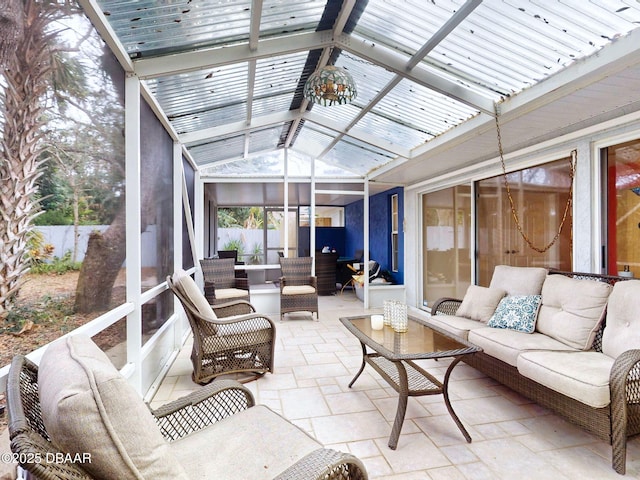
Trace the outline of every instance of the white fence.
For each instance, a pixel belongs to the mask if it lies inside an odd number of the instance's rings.
[[[43,234],[45,243],[53,245],[54,249],[52,256],[62,258],[67,251],[73,252],[74,244],[74,227],[71,225],[64,225],[60,226],[38,226],[34,228]],[[157,266],[156,225],[149,225],[146,230],[142,235],[142,267]],[[92,232],[97,230],[103,233],[108,227],[108,225],[94,225],[90,226],[80,226],[78,229],[78,247],[76,260],[81,262],[84,258],[87,248],[89,236]]]

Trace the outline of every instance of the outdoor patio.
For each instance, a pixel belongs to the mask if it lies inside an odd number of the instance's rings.
[[[640,478],[640,439],[634,438],[628,444],[626,477],[621,477],[611,467],[611,449],[609,445],[463,364],[456,366],[451,377],[450,392],[453,406],[474,441],[467,444],[448,413],[441,395],[409,398],[406,417],[397,450],[390,450],[387,445],[397,405],[397,395],[369,365],[351,389],[347,387],[361,364],[361,349],[359,343],[339,322],[339,317],[360,314],[366,312],[352,291],[342,295],[320,297],[320,321],[316,322],[301,314],[283,322],[277,321],[276,371],[248,384],[258,403],[267,405],[307,431],[327,447],[350,452],[362,459],[372,479],[448,479],[603,479]],[[154,407],[199,388],[191,381],[190,342],[183,349],[152,400]],[[442,380],[449,361],[422,361],[422,365]]]

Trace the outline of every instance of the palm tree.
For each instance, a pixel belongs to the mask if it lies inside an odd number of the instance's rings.
[[[58,61],[56,45],[53,41],[60,32],[51,28],[52,23],[78,11],[76,6],[67,0],[38,2],[27,0],[0,0],[0,124],[2,128],[0,142],[0,319],[5,315],[20,287],[23,276],[28,270],[25,255],[27,239],[33,217],[37,214],[36,181],[41,172],[43,154],[46,148],[44,133],[44,114],[48,96],[52,93],[54,85],[60,85],[60,69],[63,64]]]

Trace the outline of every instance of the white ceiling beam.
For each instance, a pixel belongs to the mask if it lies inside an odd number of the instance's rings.
[[[248,62],[247,89],[246,114],[246,125],[251,125],[252,115],[253,99],[255,87],[256,73],[256,60],[252,60]]]
[[[252,119],[249,125],[245,120],[243,120],[219,126],[182,134],[179,136],[179,140],[186,144],[200,143],[205,141],[214,139],[218,137],[223,137],[235,133],[239,134],[250,130],[280,124],[294,120],[297,116],[296,111],[286,111],[265,115]]]
[[[467,2],[455,12],[423,46],[413,55],[407,66],[407,70],[411,70],[420,63],[425,56],[443,40],[482,3],[482,0],[467,0]]]
[[[203,49],[158,57],[134,59],[134,69],[140,78],[149,78],[205,69],[213,67],[255,60],[332,46],[332,31],[322,31],[320,32],[309,32],[274,38],[268,38],[259,41],[256,49],[252,51],[249,43],[234,46]]]
[[[334,38],[342,34],[345,26],[355,6],[356,2],[355,0],[346,0],[343,4],[342,8],[334,24],[333,28]]]
[[[357,41],[350,36],[342,34],[337,40],[337,46],[355,55],[395,73],[400,76],[452,98],[485,113],[493,114],[493,100],[478,94],[458,83],[454,82],[430,72],[419,65],[407,72],[407,59],[390,49],[378,44],[372,44],[361,40]]]
[[[256,52],[258,45],[260,30],[260,25],[262,13],[263,0],[252,0],[250,24],[249,45],[249,49]]]
[[[134,65],[128,54],[104,15],[101,9],[95,0],[78,0],[79,4],[111,51],[113,52],[124,71],[129,73],[134,71]]]

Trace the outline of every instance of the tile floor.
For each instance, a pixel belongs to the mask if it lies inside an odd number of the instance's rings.
[[[441,395],[410,398],[397,450],[390,450],[387,444],[396,409],[397,395],[369,365],[352,388],[347,387],[362,362],[359,342],[339,322],[339,317],[364,313],[362,304],[351,291],[343,295],[320,297],[320,320],[316,321],[301,315],[282,322],[276,319],[277,335],[275,373],[246,384],[255,395],[256,402],[267,405],[311,434],[327,447],[353,453],[365,463],[370,479],[401,480],[524,479],[599,479],[640,478],[640,437],[633,438],[628,445],[626,477],[620,477],[610,466],[611,446],[463,364],[456,366],[451,376],[450,393],[453,406],[472,437],[472,443],[467,443],[449,415]],[[190,343],[183,349],[151,402],[154,407],[199,388],[191,380],[190,347]],[[422,361],[441,380],[448,362]]]

